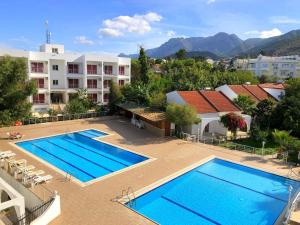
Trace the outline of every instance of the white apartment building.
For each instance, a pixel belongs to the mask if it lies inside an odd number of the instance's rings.
[[[235,60],[235,66],[237,69],[248,70],[252,71],[252,72],[258,76],[265,75],[271,75],[279,77],[285,79],[285,78],[296,77],[300,76],[300,58],[298,55],[274,57],[260,55],[255,59],[239,59]]]
[[[101,104],[108,104],[109,85],[112,80],[122,86],[127,83],[130,83],[131,75],[131,59],[127,58],[108,55],[71,53],[64,51],[64,45],[56,44],[45,44],[40,47],[40,52],[28,51],[0,49],[0,56],[9,55],[13,57],[23,57],[27,59],[28,65],[28,78],[36,80],[38,89],[38,94],[30,97],[29,101],[33,103],[32,112],[46,112],[49,108],[58,109],[62,109],[72,96],[81,88],[87,89],[88,95],[94,102]]]

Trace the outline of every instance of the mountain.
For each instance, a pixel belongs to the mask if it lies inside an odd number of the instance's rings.
[[[205,58],[205,59],[209,58],[213,60],[220,60],[218,59],[222,58],[217,55],[211,52],[205,51],[190,51],[192,52],[187,52],[186,54],[186,58]],[[169,58],[176,58],[176,55],[174,54],[167,56]]]
[[[215,35],[207,37],[174,38],[169,40],[160,46],[156,48],[146,50],[147,55],[154,58],[162,58],[173,55],[180,49],[184,49],[188,52],[209,52],[219,57],[251,56],[255,57],[261,52],[263,51],[265,55],[283,55],[300,54],[300,30],[294,30],[282,35],[270,38],[263,39],[261,38],[252,38],[245,40],[240,39],[236,34],[229,34],[222,32],[218,33]],[[134,58],[138,57],[138,54],[129,55],[127,56]],[[121,54],[119,55],[126,56],[125,54]]]

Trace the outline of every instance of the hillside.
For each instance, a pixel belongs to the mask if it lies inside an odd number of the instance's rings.
[[[188,52],[207,52],[211,53],[219,57],[253,56],[254,57],[263,51],[265,55],[283,55],[300,54],[300,30],[294,30],[282,35],[275,37],[263,39],[261,38],[253,38],[245,40],[241,40],[236,34],[229,34],[222,32],[218,33],[215,35],[207,37],[174,38],[169,40],[160,46],[156,48],[146,50],[147,55],[154,58],[162,58],[173,55],[180,49],[184,49]],[[137,54],[127,55],[133,58],[137,57]]]

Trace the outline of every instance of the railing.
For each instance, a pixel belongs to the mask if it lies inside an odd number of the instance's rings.
[[[270,155],[275,154],[274,149],[266,148],[259,148],[245,145],[233,142],[230,138],[229,141],[226,136],[213,137],[200,139],[196,137],[198,136],[182,132],[173,132],[172,135],[185,140],[193,142],[198,142],[202,143],[207,144],[224,147],[233,150],[241,151],[253,154],[262,155]],[[240,138],[244,138],[246,136],[240,136]]]
[[[28,209],[25,214],[17,219],[17,221],[13,222],[13,225],[30,225],[30,223],[40,216],[47,210],[54,200],[54,197],[53,197],[46,202],[31,209]]]
[[[95,112],[76,114],[64,114],[55,116],[41,117],[35,117],[26,119],[22,119],[21,121],[23,125],[37,124],[44,123],[54,122],[61,121],[73,120],[80,119],[95,118],[107,115],[107,112],[103,111],[104,112]]]

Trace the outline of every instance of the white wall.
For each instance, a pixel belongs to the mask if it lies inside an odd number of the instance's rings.
[[[238,96],[228,85],[224,85],[222,86],[221,86],[215,89],[216,91],[220,91],[221,92],[230,99],[232,100],[238,97]]]
[[[50,88],[53,89],[63,89],[67,87],[66,82],[66,78],[65,73],[66,75],[66,70],[65,61],[63,60],[50,60],[50,64],[49,68],[50,74]],[[53,70],[52,67],[54,65],[58,65],[58,71]],[[58,85],[53,85],[53,80],[58,80]]]
[[[280,97],[285,95],[285,90],[280,89],[268,88],[263,88],[263,89],[276,99],[279,100],[282,98]]]

